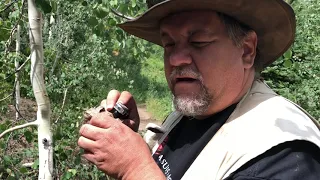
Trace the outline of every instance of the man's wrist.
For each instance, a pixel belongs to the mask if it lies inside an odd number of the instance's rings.
[[[140,165],[133,168],[126,172],[122,178],[120,179],[125,180],[151,180],[149,179],[158,180],[166,180],[166,177],[157,165],[153,160],[149,162],[144,164],[140,164]]]

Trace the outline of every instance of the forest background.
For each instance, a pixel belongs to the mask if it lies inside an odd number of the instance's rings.
[[[43,29],[45,76],[45,83],[51,104],[52,112],[51,120],[54,145],[55,179],[100,179],[107,178],[93,166],[80,159],[82,151],[77,147],[78,131],[83,120],[82,115],[85,109],[96,106],[106,97],[109,90],[114,89],[131,91],[138,103],[146,106],[148,111],[152,113],[154,119],[161,121],[172,110],[171,97],[164,77],[162,55],[162,48],[129,35],[115,25],[141,13],[146,9],[145,0],[51,0],[36,0],[38,7],[43,13]],[[320,119],[320,0],[290,0],[289,2],[296,12],[297,24],[296,39],[293,47],[269,67],[262,72],[262,76],[270,87],[278,93],[299,104],[318,120]],[[25,0],[1,0],[0,9],[0,133],[12,126],[25,123],[35,119],[36,107],[32,106],[20,112],[18,119],[11,113],[15,103],[15,75],[19,73],[21,100],[21,107],[25,103],[33,104],[34,98],[30,80],[30,66],[29,57],[30,53],[26,5]],[[35,179],[38,173],[37,154],[37,128],[28,127],[11,133],[0,140],[0,179]],[[23,68],[16,70],[15,61],[24,64]],[[17,40],[21,41],[19,51],[15,48]],[[19,38],[17,38],[17,28],[19,24]],[[31,162],[30,168],[24,164]]]

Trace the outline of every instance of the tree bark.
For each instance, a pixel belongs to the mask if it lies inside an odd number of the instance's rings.
[[[18,120],[20,116],[19,114],[20,96],[20,85],[19,76],[19,72],[15,73],[15,99],[16,115],[15,119]],[[21,41],[20,37],[21,25],[19,24],[17,25],[16,40],[16,53],[15,66],[15,70],[16,70],[20,67],[19,63],[18,58],[20,55],[20,45]]]
[[[43,51],[42,28],[42,14],[36,9],[36,5],[34,0],[28,0],[28,10],[29,28],[29,32],[31,55],[31,81],[38,108],[37,112],[38,130],[39,159],[39,175],[38,180],[42,179],[49,180],[53,179],[53,148],[51,126],[50,117],[51,111],[50,106],[50,102],[45,88],[44,81],[44,74]]]

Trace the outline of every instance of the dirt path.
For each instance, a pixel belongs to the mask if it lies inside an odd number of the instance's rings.
[[[154,119],[152,117],[151,113],[148,112],[145,105],[138,105],[138,110],[140,118],[140,123],[139,130],[141,130],[145,129],[146,125],[149,123],[154,123],[160,125],[161,123],[161,122]]]

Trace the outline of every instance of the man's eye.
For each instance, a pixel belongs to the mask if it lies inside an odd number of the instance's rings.
[[[191,42],[192,45],[196,47],[203,47],[211,43],[212,42],[202,42],[195,41]]]
[[[165,47],[172,47],[176,45],[173,43],[168,43],[163,46]]]

